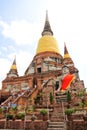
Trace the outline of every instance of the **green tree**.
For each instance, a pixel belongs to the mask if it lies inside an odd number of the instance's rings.
[[[67,101],[70,102],[71,100],[71,95],[70,91],[67,91]]]
[[[53,103],[54,99],[53,93],[51,91],[50,93],[50,103]]]

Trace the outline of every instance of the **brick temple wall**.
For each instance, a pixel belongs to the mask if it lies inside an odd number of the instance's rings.
[[[6,120],[0,120],[0,129],[20,129],[24,130],[22,129],[29,130],[47,130],[48,123],[45,121],[29,121],[23,122],[25,121],[18,120],[12,121],[14,120],[10,120],[6,122],[4,121]]]
[[[11,120],[7,121],[7,122],[6,124],[5,120],[0,120],[0,129],[20,129],[24,130],[22,129],[29,130],[47,130],[48,122],[44,121],[26,121],[26,122],[19,120],[14,120],[16,121]],[[81,120],[76,120],[74,121],[68,121],[67,124],[67,130],[87,130],[87,121]]]
[[[67,130],[87,130],[87,121],[81,120],[76,120],[74,121],[68,121],[67,124]]]

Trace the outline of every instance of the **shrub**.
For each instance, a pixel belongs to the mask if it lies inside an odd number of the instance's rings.
[[[4,108],[0,108],[0,113],[2,113],[3,109]]]
[[[79,98],[80,97],[84,96],[84,91],[80,91],[78,94]]]
[[[13,116],[15,115],[11,114],[7,114],[6,117],[8,119],[13,119]]]
[[[25,117],[25,113],[18,113],[16,116],[17,119],[23,119]]]
[[[66,109],[65,112],[66,115],[70,115],[76,111],[73,109]]]
[[[51,91],[50,94],[50,102],[53,103],[54,99],[54,97]]]
[[[71,100],[71,94],[69,90],[67,93],[67,101],[70,102]]]
[[[45,109],[41,109],[40,112],[41,115],[47,115],[47,110]]]

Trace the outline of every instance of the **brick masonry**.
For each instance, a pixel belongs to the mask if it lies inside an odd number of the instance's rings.
[[[31,130],[47,130],[48,122],[44,121],[29,121],[23,122],[25,121],[18,120],[12,121],[14,120],[10,120],[6,122],[4,121],[6,120],[0,120],[0,129],[20,129],[24,130],[22,129]]]
[[[24,130],[22,129],[29,130],[47,130],[48,124],[48,122],[46,121],[26,121],[26,122],[19,120],[12,121],[12,120],[7,121],[6,126],[5,124],[5,120],[0,120],[0,129],[20,129]],[[67,121],[67,130],[87,130],[87,121],[80,120],[77,120],[73,121]]]

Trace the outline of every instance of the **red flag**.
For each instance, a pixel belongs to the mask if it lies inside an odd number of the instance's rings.
[[[67,89],[71,83],[74,79],[75,78],[74,75],[70,74],[67,74],[62,81],[61,91],[62,90],[67,90]]]

